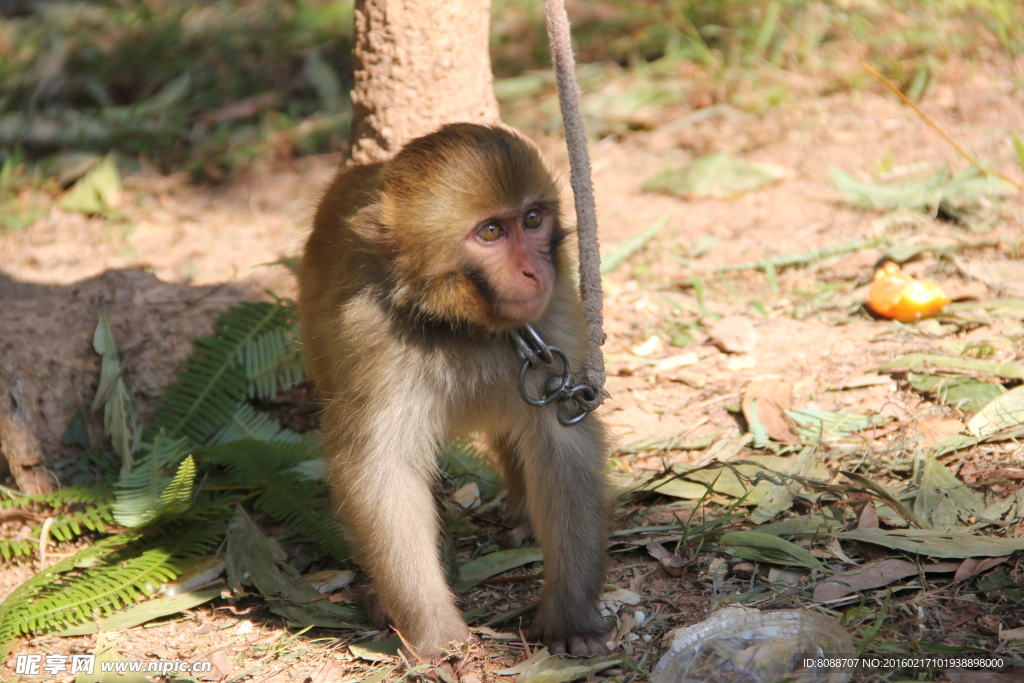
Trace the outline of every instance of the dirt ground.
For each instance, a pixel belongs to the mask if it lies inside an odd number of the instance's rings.
[[[864,442],[865,458],[913,438],[921,421],[950,414],[896,380],[857,381],[886,361],[905,353],[942,351],[951,344],[1021,338],[1019,320],[949,332],[935,321],[909,326],[873,318],[860,309],[879,251],[866,250],[779,273],[777,293],[757,270],[715,271],[716,267],[902,233],[910,243],[979,245],[970,254],[1002,259],[1024,240],[1024,197],[1008,197],[985,228],[977,232],[929,216],[851,209],[831,182],[827,168],[833,163],[859,179],[873,179],[883,159],[897,169],[963,168],[967,163],[915,114],[879,87],[825,96],[795,97],[756,116],[723,106],[712,116],[688,124],[689,102],[657,110],[653,129],[600,140],[591,149],[603,252],[610,252],[666,215],[669,220],[652,241],[606,279],[605,304],[609,401],[601,409],[621,448],[641,439],[678,437],[685,442],[740,435],[734,408],[753,379],[776,378],[794,383],[794,406],[893,416],[898,427]],[[294,277],[278,260],[299,254],[314,205],[338,160],[332,157],[308,157],[265,165],[223,187],[193,187],[182,177],[143,172],[128,178],[119,207],[125,220],[90,218],[53,208],[32,226],[0,235],[0,372],[43,379],[19,402],[38,421],[47,461],[57,467],[74,453],[59,440],[73,413],[90,404],[100,366],[90,347],[101,302],[127,352],[144,413],[172,377],[196,335],[206,332],[217,313],[239,298],[261,298],[265,289],[289,299],[295,295]],[[324,631],[293,637],[278,620],[219,602],[153,625],[113,635],[118,651],[129,660],[160,658],[215,661],[214,680],[305,681],[362,680],[380,666],[351,656],[346,646],[353,638]],[[1010,131],[1024,131],[1024,93],[1013,65],[996,60],[983,66],[950,65],[920,106],[958,143],[996,170],[1018,179]],[[642,548],[614,554],[609,581],[642,595],[623,640],[634,663],[649,671],[666,629],[696,623],[712,606],[713,591],[692,572],[673,579]],[[685,200],[641,191],[640,185],[658,171],[715,150],[781,166],[789,172],[783,181],[730,200]],[[982,302],[1005,294],[970,280],[933,251],[906,267],[948,285],[951,291]],[[620,477],[658,471],[671,462],[702,462],[706,450],[616,453],[613,470]],[[1020,618],[1005,613],[966,620],[958,630],[988,643],[1000,629],[1021,627]],[[91,652],[95,639],[40,637],[23,642],[18,652]],[[975,471],[1024,467],[1024,455],[1009,443],[975,461],[957,460]],[[524,656],[521,643],[484,638],[490,670],[511,666]],[[466,598],[471,603],[516,603],[526,591],[497,584],[479,587]],[[743,318],[742,339],[722,347],[710,343],[716,318]],[[5,595],[39,567],[9,564],[0,575],[0,594]],[[558,139],[536,138],[566,177],[565,156]],[[644,513],[649,523],[668,522],[683,510],[661,504]],[[690,260],[691,249],[707,235],[717,239],[709,252]],[[677,347],[669,343],[685,326],[696,345]],[[1022,349],[1003,346],[996,361],[1021,360]],[[695,275],[705,284],[700,297],[691,285]],[[91,420],[91,436],[99,440],[102,426]],[[671,369],[664,359],[689,354]],[[486,680],[508,680],[481,671]]]

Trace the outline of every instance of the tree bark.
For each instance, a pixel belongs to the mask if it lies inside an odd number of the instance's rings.
[[[354,86],[352,93],[353,115],[351,159],[353,163],[371,163],[387,159],[409,140],[430,132],[446,122],[463,121],[495,123],[499,121],[497,102],[493,92],[489,50],[489,0],[357,0],[355,10],[356,45],[353,52]]]

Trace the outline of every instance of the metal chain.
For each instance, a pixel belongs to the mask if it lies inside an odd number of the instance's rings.
[[[525,325],[522,329],[511,332],[512,340],[517,354],[523,362],[519,372],[518,381],[519,392],[524,401],[530,405],[540,407],[557,400],[560,404],[557,408],[557,418],[562,425],[569,426],[579,423],[596,407],[597,390],[588,384],[571,385],[571,371],[569,361],[565,353],[556,346],[548,345],[531,325]],[[561,361],[562,373],[549,375],[545,382],[543,395],[538,398],[531,396],[526,387],[526,380],[529,370],[539,370],[542,365],[555,365],[555,356]]]

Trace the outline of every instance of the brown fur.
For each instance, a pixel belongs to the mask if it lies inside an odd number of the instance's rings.
[[[554,404],[538,409],[523,403],[516,388],[519,363],[506,332],[531,321],[546,341],[562,348],[578,368],[588,352],[585,324],[564,248],[555,184],[532,143],[506,128],[454,123],[409,144],[390,162],[341,170],[323,197],[299,272],[301,321],[311,370],[325,404],[323,418],[330,483],[341,520],[393,623],[419,654],[435,655],[443,648],[471,637],[447,584],[438,549],[438,522],[431,493],[437,443],[475,430],[490,435],[505,473],[514,523],[530,522],[544,551],[545,584],[532,632],[553,650],[585,654],[602,652],[606,626],[596,607],[604,575],[608,504],[603,470],[606,446],[605,428],[594,414],[572,428],[557,423]],[[492,219],[504,221],[510,246],[504,252],[474,241],[476,227]],[[530,207],[544,210],[544,230],[515,231]],[[535,376],[532,392],[540,394],[542,379]],[[519,303],[537,290],[536,303]]]

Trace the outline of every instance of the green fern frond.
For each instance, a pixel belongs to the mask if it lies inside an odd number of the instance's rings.
[[[263,491],[253,502],[254,507],[319,544],[323,550],[339,561],[345,562],[350,556],[342,540],[342,533],[327,505],[326,489],[322,482],[306,479],[292,469],[306,458],[304,454],[297,455],[288,445],[254,440],[242,440],[202,451],[198,456],[203,461],[217,462],[226,469],[234,480],[258,487]]]
[[[236,346],[218,338],[200,337],[195,340],[192,353],[186,360],[177,376],[177,383],[165,391],[144,432],[144,439],[150,439],[157,430],[162,429],[171,437],[187,436],[194,445],[202,444],[208,436],[229,419],[245,395],[247,385],[245,377],[235,358]]]
[[[0,658],[4,657],[17,636],[28,631],[24,626],[23,615],[30,612],[36,600],[61,590],[57,583],[65,573],[77,571],[76,567],[85,567],[100,563],[112,556],[121,548],[141,538],[141,534],[133,531],[124,534],[108,537],[46,569],[38,573],[20,585],[0,605]]]
[[[17,589],[0,606],[0,656],[7,651],[13,638],[25,633],[41,633],[82,623],[93,618],[94,614],[103,616],[138,602],[156,590],[159,584],[176,579],[192,560],[205,554],[218,543],[224,532],[225,521],[217,520],[201,525],[191,522],[176,525],[162,535],[145,538],[134,532],[107,538],[35,576]]]
[[[298,445],[303,441],[303,436],[292,430],[282,427],[279,422],[265,413],[258,413],[249,403],[242,403],[235,412],[230,421],[221,427],[209,440],[208,446],[217,446],[239,440],[246,439],[286,443]]]
[[[131,527],[143,526],[155,520],[154,514],[169,510],[157,510],[165,493],[173,482],[171,474],[188,455],[190,448],[188,438],[170,438],[159,432],[151,443],[144,443],[141,449],[143,453],[137,460],[135,468],[128,474],[121,477],[115,485],[115,498],[113,506],[114,517],[121,524]],[[188,479],[190,487],[194,475],[194,466]]]
[[[189,454],[179,466],[175,475],[163,489],[155,501],[150,499],[148,495],[144,497],[136,496],[116,500],[114,508],[115,518],[119,523],[132,528],[142,527],[179,516],[185,513],[191,505],[195,472],[194,459]],[[158,489],[149,489],[146,494],[155,493]]]
[[[114,520],[111,505],[108,501],[98,501],[93,505],[82,510],[71,512],[55,518],[50,527],[49,532],[52,537],[59,541],[68,541],[81,535],[87,531],[102,533],[107,533],[107,525],[114,525]]]
[[[68,541],[88,531],[106,533],[107,525],[114,524],[109,499],[112,490],[108,484],[73,487],[54,492],[29,495],[0,486],[0,509],[25,509],[41,515],[52,517],[48,534],[58,541]],[[43,524],[31,526],[25,537],[0,539],[0,556],[5,561],[20,557],[32,556],[36,553]],[[72,512],[67,508],[72,504],[85,506]]]
[[[292,324],[286,327],[271,330],[248,342],[240,352],[240,358],[244,364],[246,376],[250,382],[248,397],[253,398],[274,398],[279,390],[298,383],[307,375],[303,358],[299,345],[299,333],[296,325]]]
[[[110,504],[106,501],[98,501],[88,507],[57,516],[50,524],[49,535],[56,540],[62,542],[70,541],[88,531],[107,533],[107,525],[113,525],[114,521]],[[5,562],[14,558],[31,556],[36,554],[43,525],[39,524],[31,527],[27,533],[28,537],[0,539],[0,556]]]
[[[490,498],[498,494],[502,486],[502,477],[490,463],[486,461],[474,447],[462,439],[447,442],[441,445],[438,451],[438,462],[440,470],[459,487],[471,482],[476,482],[483,498]]]
[[[38,539],[29,540],[21,538],[17,539],[11,538],[0,539],[0,554],[5,562],[15,558],[31,556],[35,554],[38,544]]]
[[[291,310],[280,304],[241,302],[222,313],[214,327],[215,337],[200,337],[195,340],[192,352],[179,371],[176,384],[165,391],[147,426],[144,438],[150,438],[161,427],[170,437],[187,436],[197,445],[204,443],[210,435],[229,420],[249,390],[250,383],[245,370],[246,349],[263,335],[292,327]]]
[[[49,528],[49,535],[58,541],[65,542],[77,537],[88,531],[106,533],[108,525],[113,525],[114,521],[110,504],[106,501],[98,501],[84,509],[66,513],[54,518]],[[0,539],[0,554],[5,562],[15,558],[33,556],[37,551],[43,524],[31,526],[28,532],[28,537]]]
[[[76,503],[86,504],[107,499],[110,493],[109,485],[103,484],[96,485],[70,487],[58,491],[31,495],[0,486],[0,509],[7,509],[16,508],[21,509],[41,505],[56,509],[69,504]]]
[[[303,494],[302,488],[309,489],[309,484],[302,485],[298,476],[293,475],[279,479],[275,485],[266,487],[263,494],[254,500],[253,507],[317,543],[323,551],[339,562],[348,562],[350,555],[343,541],[343,534],[328,506],[325,495],[321,495],[313,498]]]

